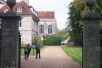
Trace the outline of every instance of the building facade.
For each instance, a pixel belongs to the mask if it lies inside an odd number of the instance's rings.
[[[38,34],[39,38],[43,40],[48,37],[51,36],[57,36],[58,34],[58,30],[55,16],[54,11],[37,11],[38,15],[38,17],[40,20],[38,25],[39,29],[38,30]]]
[[[13,8],[13,11],[19,15],[20,15],[22,19],[21,20],[20,22],[19,20],[19,29],[21,37],[21,42],[27,44],[27,43],[32,44],[32,41],[35,35],[37,38],[43,39],[42,40],[48,37],[49,36],[57,36],[58,33],[57,30],[58,32],[56,20],[54,14],[55,16],[54,11],[37,11],[31,6],[29,6],[29,0],[23,0],[20,2],[16,2],[16,4]],[[6,13],[10,8],[9,9],[8,5],[4,5],[4,6],[0,8],[0,13]]]
[[[25,2],[30,2],[25,0],[23,1],[15,3],[17,4],[13,7],[13,11],[20,15],[22,18],[20,22],[19,20],[19,29],[21,37],[21,42],[27,44],[27,43],[32,44],[32,41],[34,36],[38,37],[38,26],[39,18],[37,17],[37,13],[35,9],[31,6],[27,5],[29,4]],[[10,8],[6,5],[5,5],[0,9],[0,13],[6,13]]]

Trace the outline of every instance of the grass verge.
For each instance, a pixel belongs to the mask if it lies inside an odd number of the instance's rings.
[[[80,64],[82,65],[82,47],[62,47],[62,48],[66,53],[68,55]]]
[[[31,48],[30,55],[35,55],[36,51],[35,48]],[[22,46],[21,50],[20,54],[21,52],[21,56],[24,56],[24,48]],[[41,51],[43,48],[45,47],[41,47]]]

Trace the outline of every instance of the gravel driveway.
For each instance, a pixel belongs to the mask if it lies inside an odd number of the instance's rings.
[[[35,59],[35,56],[30,56],[28,60],[24,60],[24,56],[21,56],[21,68],[82,68],[82,66],[78,63],[76,62],[65,53],[61,48],[61,46],[45,46],[45,47],[41,52],[41,59]]]

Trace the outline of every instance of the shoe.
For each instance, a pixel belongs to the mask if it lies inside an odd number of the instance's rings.
[[[35,59],[37,59],[36,57]]]
[[[27,60],[29,59],[24,59]]]

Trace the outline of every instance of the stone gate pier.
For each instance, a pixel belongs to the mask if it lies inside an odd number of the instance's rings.
[[[10,10],[3,14],[5,15],[1,16],[0,17],[2,20],[1,29],[2,27],[2,34],[1,32],[2,36],[1,46],[0,47],[1,47],[0,54],[0,59],[1,65],[0,63],[0,68],[19,68],[20,67],[19,64],[19,60],[20,62],[19,57],[19,52],[20,54],[19,49],[19,22],[21,18],[22,17],[18,16],[15,12],[14,13],[12,9],[15,4],[16,4],[16,0],[7,0],[7,3],[10,8]]]
[[[86,5],[89,7],[90,11],[86,12],[83,18],[84,23],[83,30],[83,68],[100,68],[100,22],[101,16],[100,18],[99,14],[94,11],[92,11],[92,7],[95,6],[95,0],[86,0]]]

